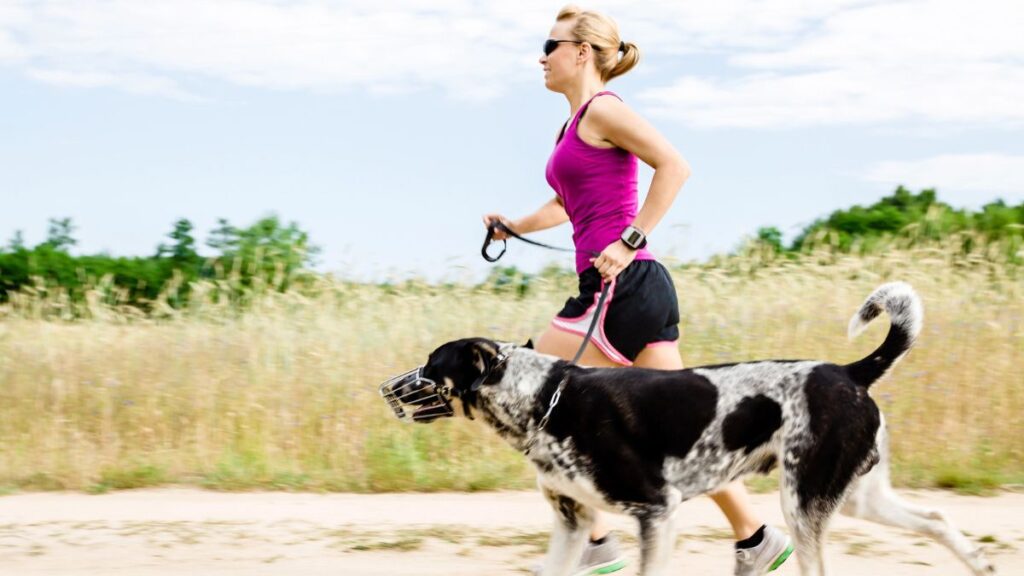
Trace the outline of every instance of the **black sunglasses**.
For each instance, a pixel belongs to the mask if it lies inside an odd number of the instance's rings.
[[[582,41],[568,40],[559,40],[549,39],[544,42],[543,51],[545,56],[549,56],[557,48],[560,43],[571,43],[582,44]]]

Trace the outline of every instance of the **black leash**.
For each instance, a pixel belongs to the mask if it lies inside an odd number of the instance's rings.
[[[532,245],[557,251],[574,253],[578,250],[554,246],[529,239],[522,236],[512,230],[502,222],[495,220],[488,225],[487,233],[481,251],[483,258],[489,262],[496,262],[507,252],[507,240],[502,239],[503,245],[501,251],[495,256],[491,256],[488,252],[488,248],[494,241],[495,230],[500,230],[510,236]],[[599,319],[610,289],[611,283],[605,283],[599,298],[594,318],[591,323],[580,347],[570,363],[575,364],[583,354],[587,345],[591,339]],[[552,400],[551,408],[556,404],[563,386],[561,384]],[[590,254],[596,257],[601,254],[590,250]],[[547,414],[542,422],[546,422]],[[550,407],[547,413],[550,414]]]
[[[576,253],[576,250],[549,245],[526,238],[513,231],[500,221],[492,221],[489,225],[481,251],[483,258],[489,262],[497,262],[505,253],[507,249],[507,241],[502,239],[503,245],[501,251],[495,256],[491,256],[488,252],[488,248],[494,241],[494,234],[496,230],[501,230],[507,235],[518,239],[526,243],[551,250]],[[558,403],[564,389],[568,382],[568,373],[566,373],[553,394],[546,412],[538,423],[537,428],[530,434],[525,443],[525,454],[529,454],[536,442],[537,434],[545,428],[553,410]],[[597,305],[593,319],[579,349],[571,361],[572,364],[576,364],[584,352],[592,337],[610,291],[611,283],[604,283]],[[600,254],[592,251],[591,255],[596,257]]]
[[[551,250],[575,253],[576,249],[558,247],[538,242],[522,236],[512,230],[503,223],[499,221],[492,221],[488,227],[487,235],[483,244],[481,251],[483,258],[489,262],[496,262],[504,255],[507,249],[507,240],[502,239],[503,244],[501,252],[495,256],[491,256],[488,252],[488,248],[494,240],[493,238],[496,230],[500,230],[507,235],[518,239],[526,243]],[[591,250],[590,254],[596,257],[600,254],[592,251]]]
[[[557,388],[550,399],[548,409],[540,420],[536,429],[527,440],[525,452],[528,455],[536,441],[536,435],[545,428],[549,420],[551,413],[559,401],[563,391],[568,382],[568,373],[565,373]],[[599,298],[594,318],[591,323],[585,336],[580,348],[571,362],[574,365],[582,355],[587,345],[591,338],[609,292],[610,283],[607,283],[603,289]]]

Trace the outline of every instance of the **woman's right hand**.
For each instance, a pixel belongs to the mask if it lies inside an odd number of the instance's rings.
[[[485,227],[489,228],[492,222],[500,222],[510,229],[515,229],[511,221],[502,215],[493,213],[491,214],[487,214],[483,216],[483,220]],[[505,240],[509,237],[504,231],[499,228],[494,230],[493,240]]]

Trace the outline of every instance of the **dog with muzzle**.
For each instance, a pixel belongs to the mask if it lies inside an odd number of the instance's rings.
[[[737,478],[780,468],[781,504],[803,575],[824,575],[823,543],[829,521],[836,511],[917,532],[948,546],[976,575],[995,573],[994,567],[939,511],[921,508],[899,498],[890,486],[888,441],[884,418],[867,391],[910,349],[921,329],[923,313],[919,298],[909,285],[897,282],[883,285],[873,292],[853,317],[848,330],[852,338],[884,310],[892,321],[885,342],[865,358],[843,366],[819,361],[757,361],[670,371],[635,368],[585,368],[533,350],[530,342],[523,346],[474,337],[450,342],[432,352],[424,366],[385,383],[380,389],[398,417],[421,422],[462,413],[472,418],[474,414],[530,460],[537,470],[539,487],[554,509],[556,519],[543,569],[544,576],[568,576],[585,545],[596,509],[633,516],[638,522],[643,576],[666,575],[675,540],[672,516],[682,501],[720,489]]]

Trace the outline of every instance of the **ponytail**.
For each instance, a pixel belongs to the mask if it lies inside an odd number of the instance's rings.
[[[571,32],[577,40],[589,43],[594,50],[594,59],[595,65],[603,81],[606,82],[629,71],[639,62],[640,54],[638,47],[632,43],[623,42],[620,37],[617,25],[611,18],[599,13],[585,10],[573,5],[568,5],[561,10],[556,19],[557,21],[576,20]]]

